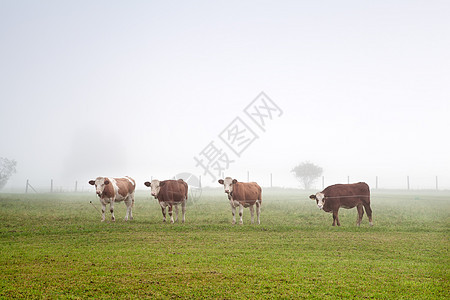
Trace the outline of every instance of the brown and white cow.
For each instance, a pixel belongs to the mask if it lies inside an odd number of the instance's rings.
[[[359,227],[364,213],[363,206],[369,219],[369,224],[373,226],[372,217],[372,210],[370,206],[370,190],[368,185],[362,181],[358,183],[350,184],[337,184],[329,186],[323,190],[323,191],[310,196],[309,198],[315,200],[319,208],[327,212],[333,212],[333,226],[337,225],[341,226],[338,217],[338,211],[340,207],[348,209],[352,208],[356,206],[358,211],[357,224]]]
[[[228,194],[228,198],[232,209],[232,213],[233,219],[232,224],[236,224],[236,207],[240,206],[239,207],[240,224],[243,224],[243,209],[249,207],[251,215],[251,223],[254,224],[254,205],[256,205],[257,222],[260,224],[260,216],[262,200],[262,190],[260,186],[255,182],[238,182],[237,180],[230,177],[225,177],[227,178],[218,180],[220,184],[224,185],[224,191]]]
[[[94,180],[90,180],[89,184],[96,186],[96,192],[99,198],[102,205],[102,222],[105,221],[105,217],[106,205],[110,203],[110,211],[112,215],[112,221],[115,221],[114,210],[114,203],[123,201],[126,205],[127,209],[125,217],[125,221],[133,219],[132,212],[132,207],[134,204],[135,182],[132,178],[128,176],[124,178],[98,177]]]
[[[151,195],[158,199],[160,205],[162,210],[163,218],[163,222],[167,221],[166,220],[166,207],[168,207],[168,212],[172,223],[174,223],[172,212],[173,210],[173,206],[175,206],[175,210],[176,216],[175,221],[179,220],[178,219],[178,205],[181,204],[182,210],[182,222],[185,223],[185,218],[186,206],[188,191],[188,184],[181,179],[176,180],[164,180],[166,181],[153,180],[149,183],[148,181],[144,183],[146,186],[151,188]]]

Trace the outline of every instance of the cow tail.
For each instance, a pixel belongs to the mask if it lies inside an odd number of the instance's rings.
[[[262,203],[262,190],[259,186],[259,199],[261,205]]]

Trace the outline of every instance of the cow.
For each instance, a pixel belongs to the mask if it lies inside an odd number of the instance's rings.
[[[144,183],[146,186],[151,188],[151,195],[158,199],[160,205],[162,210],[163,222],[166,222],[166,207],[168,207],[168,212],[172,223],[173,223],[178,220],[178,205],[181,204],[182,210],[182,223],[186,222],[185,221],[186,204],[188,196],[188,184],[181,179],[176,180],[166,180],[162,181],[156,180],[148,181]],[[175,206],[175,210],[176,216],[175,221],[172,214],[173,206]]]
[[[260,216],[262,200],[262,190],[260,186],[255,182],[238,182],[237,180],[230,177],[226,177],[225,179],[221,179],[217,181],[224,186],[224,190],[228,197],[232,209],[232,213],[233,219],[232,224],[236,224],[236,209],[239,205],[240,224],[243,224],[243,209],[249,207],[251,215],[251,223],[254,224],[254,205],[256,205],[257,222],[260,224]]]
[[[310,196],[309,198],[316,201],[318,207],[326,212],[333,212],[333,221],[332,226],[336,225],[341,226],[338,217],[338,211],[340,207],[348,209],[352,208],[356,206],[358,211],[357,222],[357,226],[360,226],[361,221],[364,214],[363,206],[369,219],[370,226],[373,226],[372,217],[372,210],[370,206],[370,190],[368,185],[363,182],[351,184],[337,184],[329,186],[322,191]]]
[[[134,198],[135,188],[135,180],[128,176],[123,178],[98,177],[94,180],[90,180],[89,184],[96,186],[96,193],[100,200],[102,207],[102,222],[105,221],[105,216],[106,206],[109,202],[110,206],[111,217],[112,221],[115,221],[114,210],[114,203],[123,201],[126,205],[127,209],[125,217],[125,221],[133,219],[132,212],[132,208],[134,205],[135,196]]]

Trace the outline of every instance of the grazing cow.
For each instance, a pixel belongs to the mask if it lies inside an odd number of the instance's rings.
[[[151,195],[158,199],[160,205],[162,210],[163,218],[163,222],[167,221],[166,220],[166,207],[168,207],[168,212],[171,219],[171,223],[174,223],[172,212],[173,210],[173,206],[175,206],[175,210],[176,216],[175,221],[179,220],[178,219],[178,205],[181,204],[182,210],[182,222],[185,223],[185,218],[186,206],[188,191],[188,184],[181,179],[176,180],[164,180],[166,181],[153,180],[149,183],[148,181],[144,183],[146,186],[151,188]]]
[[[110,206],[110,211],[112,215],[112,221],[115,221],[114,210],[114,202],[119,202],[124,201],[126,205],[127,209],[125,217],[125,221],[133,219],[132,212],[132,207],[134,204],[135,180],[128,176],[124,178],[98,177],[94,180],[90,180],[88,184],[95,185],[97,194],[100,199],[102,206],[102,222],[105,221],[105,216],[106,206],[109,202]]]
[[[338,211],[340,207],[348,209],[352,208],[356,206],[358,211],[357,224],[359,227],[364,213],[363,206],[369,219],[369,224],[373,226],[372,217],[372,210],[370,206],[370,190],[368,185],[362,181],[358,183],[350,184],[338,184],[329,186],[323,190],[323,191],[310,196],[310,199],[315,200],[319,208],[327,212],[333,212],[333,226],[337,225],[341,226],[338,217]]]
[[[226,177],[225,179],[221,179],[217,181],[224,186],[225,193],[227,193],[231,204],[232,212],[233,219],[232,224],[236,224],[236,207],[240,206],[239,207],[240,224],[243,224],[243,211],[244,207],[249,207],[251,214],[251,223],[254,224],[254,205],[256,204],[257,221],[260,225],[260,215],[262,200],[262,190],[260,186],[255,182],[250,182],[246,183],[242,182],[238,182],[237,180],[230,177]]]

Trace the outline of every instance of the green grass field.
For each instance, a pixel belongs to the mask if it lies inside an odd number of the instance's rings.
[[[375,226],[370,228],[365,215],[361,227],[356,227],[356,209],[340,210],[341,227],[331,227],[332,216],[318,209],[306,192],[286,189],[263,189],[263,202],[260,225],[250,225],[250,210],[244,209],[244,225],[231,225],[231,210],[222,189],[203,190],[202,198],[188,205],[185,224],[164,224],[158,203],[146,192],[137,192],[133,221],[124,222],[125,206],[122,202],[115,206],[116,222],[100,222],[100,214],[89,202],[101,207],[93,192],[89,194],[0,194],[0,298],[96,298],[211,298],[215,299],[300,298],[334,299],[339,298],[414,299],[450,299],[449,266],[450,192],[422,191],[399,192],[389,191],[372,191],[372,206]]]

